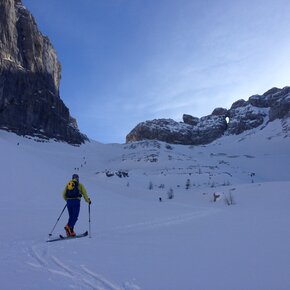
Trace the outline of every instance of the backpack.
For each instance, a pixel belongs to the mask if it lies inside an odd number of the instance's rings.
[[[67,185],[66,188],[66,198],[78,198],[82,196],[79,190],[79,182],[76,180],[70,180]]]

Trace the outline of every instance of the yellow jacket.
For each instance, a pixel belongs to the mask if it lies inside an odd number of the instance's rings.
[[[82,185],[84,184],[79,183],[78,186],[78,188],[80,192],[84,198],[87,203],[91,202],[90,201],[89,196],[88,198],[87,192],[84,186]],[[64,188],[63,194],[62,194],[65,201],[69,199],[77,199],[75,198],[67,198],[66,196],[67,186],[66,184],[65,190]],[[80,197],[76,198],[80,200],[82,198]]]

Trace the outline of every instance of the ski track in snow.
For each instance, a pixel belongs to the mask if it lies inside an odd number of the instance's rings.
[[[108,280],[104,278],[100,275],[88,269],[86,266],[82,265],[78,268],[67,265],[56,257],[48,255],[46,250],[43,250],[42,256],[40,253],[41,250],[37,251],[36,247],[40,248],[40,245],[35,245],[30,248],[29,255],[34,261],[32,262],[27,262],[28,265],[36,269],[46,271],[52,274],[58,275],[70,279],[72,283],[68,287],[68,288],[72,287],[80,289],[85,289],[108,290],[130,290],[141,289],[137,286],[133,284],[131,288],[129,283],[124,283],[126,286],[126,288],[121,287]]]
[[[220,212],[220,209],[209,208],[204,208],[194,212],[165,218],[151,221],[147,221],[138,223],[115,227],[110,230],[100,232],[96,235],[99,237],[116,234],[126,234],[132,232],[148,230],[152,230],[163,227],[175,225],[187,222],[210,215],[216,214],[216,213]]]
[[[92,271],[82,264],[78,269],[75,266],[67,265],[56,257],[48,253],[48,248],[44,249],[42,244],[38,244],[31,246],[28,250],[28,255],[34,260],[27,262],[28,265],[38,270],[43,270],[53,274],[62,276],[70,279],[72,283],[71,287],[77,287],[80,289],[113,290],[141,290],[141,288],[133,283],[124,282],[122,286],[117,285],[105,278],[101,275]],[[116,227],[104,232],[101,232],[96,236],[101,237],[109,235],[116,235],[125,234],[138,231],[153,230],[157,228],[180,224],[183,223],[217,213],[221,210],[212,208],[200,208],[193,212],[161,219],[143,222]]]
[[[109,281],[97,274],[96,274],[88,269],[84,266],[82,265],[81,267],[84,271],[86,273],[90,276],[94,278],[94,279],[102,284],[106,287],[108,288],[106,289],[117,290],[121,290],[121,288],[113,284]]]

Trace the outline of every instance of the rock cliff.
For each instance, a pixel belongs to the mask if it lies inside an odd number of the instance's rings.
[[[79,132],[75,119],[70,116],[69,110],[60,98],[59,93],[59,87],[61,75],[61,67],[54,49],[48,38],[41,34],[33,17],[30,13],[23,5],[21,0],[0,0],[0,114],[0,128],[15,132],[22,135],[28,135],[37,136],[45,138],[52,138],[74,144],[81,144],[88,138]]]
[[[187,114],[183,114],[183,122],[179,122],[169,119],[157,119],[140,123],[127,135],[126,142],[145,140],[146,139],[163,141],[168,143],[190,145],[200,145],[210,143],[223,135],[239,134],[243,132],[266,124],[280,118],[282,122],[290,118],[290,87],[286,87],[282,89],[273,88],[262,95],[255,95],[250,97],[247,101],[243,100],[239,100],[233,103],[230,109],[220,108],[215,108],[211,115],[200,118],[197,118]]]

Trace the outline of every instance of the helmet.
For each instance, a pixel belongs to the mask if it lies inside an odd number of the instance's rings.
[[[72,179],[76,179],[79,180],[79,178],[78,174],[73,174],[72,177]]]

